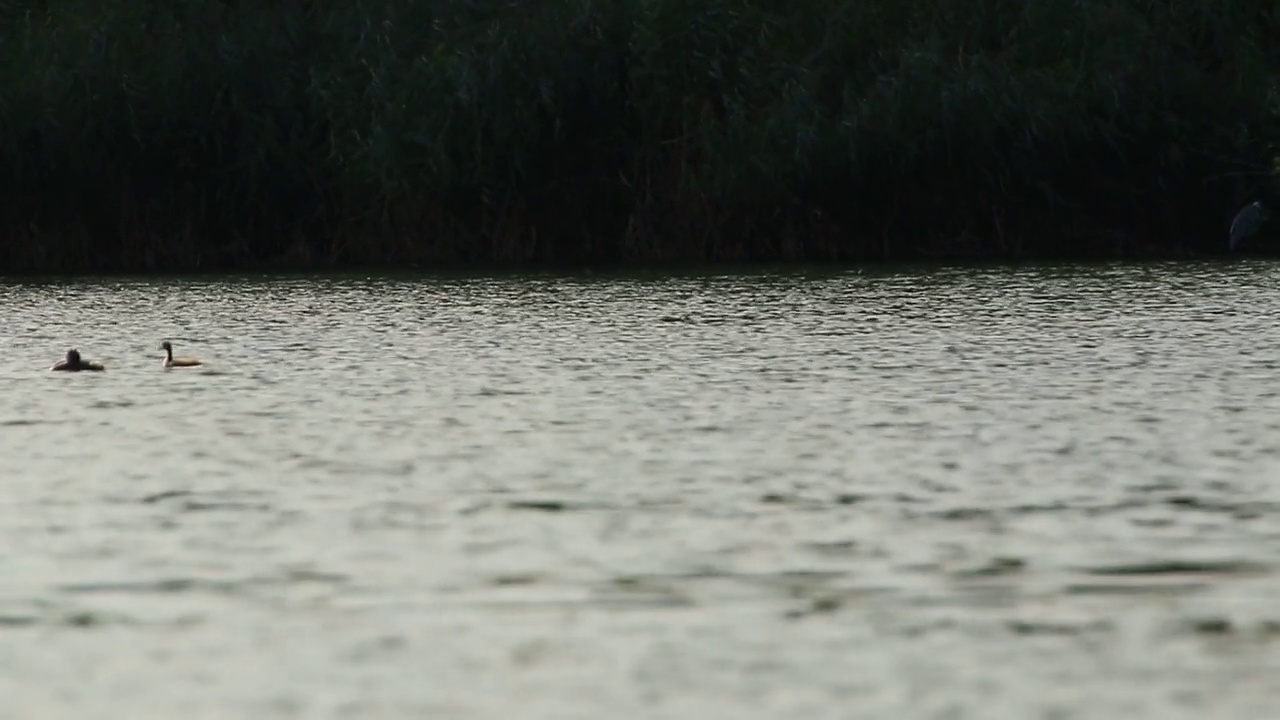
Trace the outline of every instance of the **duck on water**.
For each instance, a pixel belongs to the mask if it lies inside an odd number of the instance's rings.
[[[165,350],[165,356],[162,362],[163,368],[200,366],[202,364],[199,359],[192,357],[174,357],[171,343],[165,340],[159,348]]]
[[[102,364],[84,360],[77,349],[68,350],[64,359],[54,364],[50,369],[52,371],[69,371],[73,372],[84,371],[102,371],[106,369]]]

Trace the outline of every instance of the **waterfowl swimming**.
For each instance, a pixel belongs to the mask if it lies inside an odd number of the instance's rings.
[[[200,360],[192,357],[174,357],[171,343],[165,340],[160,347],[166,354],[162,362],[163,368],[198,366],[202,364]]]
[[[54,364],[50,369],[52,371],[102,371],[105,369],[103,365],[95,362],[83,360],[77,349],[69,349],[64,359]]]

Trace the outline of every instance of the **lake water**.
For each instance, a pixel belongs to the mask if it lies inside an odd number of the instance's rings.
[[[0,717],[49,718],[1247,718],[1277,717],[1280,683],[1280,264],[1227,263],[643,277],[335,278],[136,280],[0,283]],[[50,373],[47,368],[70,346],[108,365],[107,373]],[[206,360],[201,368],[162,370],[158,343]]]

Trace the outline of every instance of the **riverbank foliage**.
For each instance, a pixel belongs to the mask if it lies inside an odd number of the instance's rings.
[[[282,0],[267,3],[238,0],[0,0],[0,271],[175,270],[389,264],[906,259],[961,256],[1028,257],[1206,252],[1221,250],[1233,212],[1250,199],[1280,197],[1272,175],[1280,149],[1280,3],[1270,0]]]

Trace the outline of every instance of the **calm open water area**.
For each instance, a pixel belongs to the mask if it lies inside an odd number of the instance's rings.
[[[1245,262],[758,273],[691,276],[360,277],[41,281],[0,282],[0,718],[87,718],[1280,718],[1280,264]],[[106,373],[51,373],[46,369],[71,346],[108,365]],[[205,365],[164,371],[158,344],[166,339]]]

